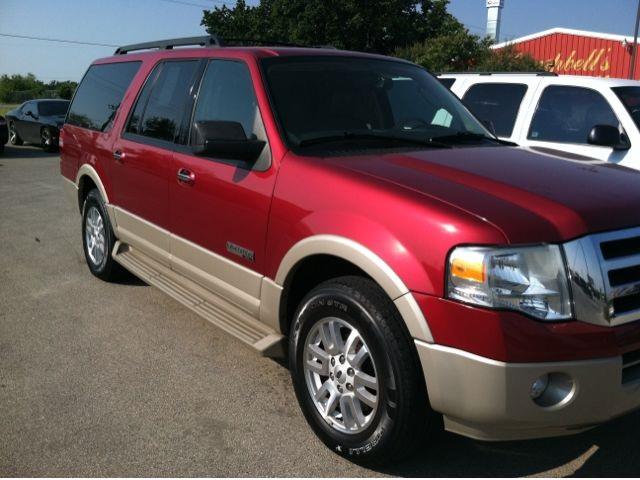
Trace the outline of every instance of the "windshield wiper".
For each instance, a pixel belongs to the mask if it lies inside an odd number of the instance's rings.
[[[470,141],[488,140],[499,144],[501,143],[499,139],[480,133],[477,133],[460,131],[453,134],[438,136],[430,138],[431,141],[439,142],[452,143],[462,143]]]
[[[433,140],[416,139],[398,136],[373,133],[360,133],[347,131],[342,134],[338,135],[333,134],[314,137],[301,140],[297,144],[298,147],[304,147],[318,144],[336,142],[347,140],[379,140],[416,145],[431,148],[452,148],[450,144],[438,142]]]

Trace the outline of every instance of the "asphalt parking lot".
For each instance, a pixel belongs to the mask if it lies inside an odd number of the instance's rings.
[[[640,476],[640,414],[632,415],[584,434],[566,438],[507,443],[482,443],[447,434],[409,461],[379,470],[363,469],[342,459],[326,449],[309,430],[298,408],[286,368],[276,361],[261,357],[159,291],[131,277],[119,284],[105,284],[89,274],[82,255],[79,216],[63,195],[57,158],[32,147],[8,148],[0,158],[0,476],[354,476],[396,475],[401,476]]]

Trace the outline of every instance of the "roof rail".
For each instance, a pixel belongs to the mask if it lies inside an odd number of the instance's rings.
[[[114,55],[123,55],[135,51],[153,49],[173,49],[174,47],[187,46],[223,47],[223,43],[219,37],[215,35],[207,35],[209,36],[192,37],[160,40],[156,41],[122,46],[116,49]]]
[[[525,75],[548,76],[558,76],[557,72],[541,71],[532,71],[528,72],[520,71],[509,72],[501,71],[464,71],[462,72],[440,72],[436,73],[436,76],[452,74],[459,75],[476,75],[485,76],[496,75]]]

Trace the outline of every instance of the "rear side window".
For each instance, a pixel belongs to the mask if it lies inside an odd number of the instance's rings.
[[[592,128],[596,125],[608,125],[619,127],[619,122],[606,99],[598,92],[589,88],[566,86],[549,86],[543,92],[533,118],[528,137],[532,140],[566,143],[587,144],[588,136]]]
[[[495,130],[496,135],[500,137],[511,137],[522,100],[527,90],[527,85],[518,84],[482,83],[471,86],[463,96],[463,100],[478,119],[484,122],[491,122]]]
[[[441,83],[449,89],[452,87],[456,80],[457,79],[451,78],[438,78],[438,79],[440,82]]]
[[[96,65],[92,65],[85,75],[75,95],[66,120],[68,124],[103,132],[109,128],[125,93],[135,75],[140,67],[141,62],[124,62]]]
[[[159,64],[149,78],[138,99],[127,128],[127,132],[165,141],[174,142],[178,137],[185,115],[189,114],[191,103],[190,94],[198,70],[199,60],[190,60],[186,61],[167,61]]]

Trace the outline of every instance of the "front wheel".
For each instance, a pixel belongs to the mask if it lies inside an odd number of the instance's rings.
[[[11,144],[15,146],[19,146],[23,144],[22,140],[18,134],[15,128],[15,124],[13,122],[9,124],[9,139]]]
[[[344,457],[364,464],[385,463],[411,454],[425,436],[440,425],[440,419],[430,408],[423,379],[416,352],[393,303],[375,283],[368,279],[357,277],[343,277],[321,284],[310,292],[297,310],[290,339],[290,367],[297,397],[308,423],[327,446]]]

